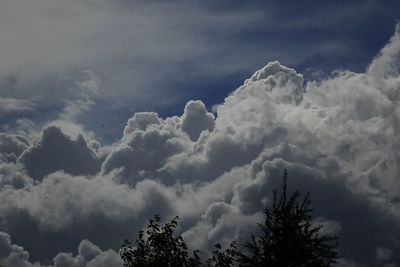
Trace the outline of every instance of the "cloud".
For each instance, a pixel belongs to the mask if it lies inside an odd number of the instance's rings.
[[[277,62],[273,62],[254,74],[250,80],[246,80],[244,85],[239,88],[225,99],[224,104],[218,107],[214,129],[212,133],[199,140],[195,151],[188,151],[169,160],[165,168],[182,178],[208,180],[213,179],[234,167],[248,163],[258,155],[266,145],[277,143],[286,136],[287,127],[281,122],[277,108],[285,104],[297,103],[302,97],[302,77],[293,70],[282,66]]]
[[[140,113],[134,116],[132,119],[128,120],[128,124],[125,128],[123,137],[121,141],[110,153],[102,164],[102,173],[106,174],[117,168],[122,168],[122,173],[121,177],[127,183],[132,185],[146,177],[152,176],[157,170],[163,166],[169,157],[185,150],[186,147],[190,145],[187,135],[178,129],[181,120],[177,117],[168,118],[165,120],[159,119],[154,113]]]
[[[391,252],[400,250],[400,213],[398,168],[400,140],[399,136],[400,114],[398,91],[400,82],[397,64],[400,38],[398,29],[391,40],[363,73],[341,70],[321,79],[305,81],[300,73],[275,61],[258,70],[217,107],[215,115],[209,112],[201,101],[189,101],[181,116],[162,117],[153,112],[137,112],[127,122],[121,139],[107,147],[94,140],[86,142],[82,135],[73,140],[59,128],[52,126],[45,128],[38,140],[30,141],[18,136],[7,134],[2,136],[4,151],[8,149],[0,168],[0,203],[1,229],[4,233],[0,243],[5,252],[0,257],[3,262],[10,260],[10,255],[23,264],[35,261],[43,263],[53,261],[53,266],[119,266],[117,251],[123,239],[134,236],[154,214],[159,214],[167,220],[177,214],[182,218],[178,231],[183,234],[191,247],[203,249],[206,254],[215,242],[229,243],[233,239],[241,241],[256,231],[256,223],[261,221],[263,206],[271,203],[272,190],[280,187],[282,169],[289,169],[289,191],[311,192],[315,223],[324,223],[326,232],[339,234],[343,266],[357,266],[374,262],[385,264],[400,263],[399,256]],[[22,247],[11,248],[11,238]],[[78,247],[78,254],[72,252]]]
[[[184,110],[184,114],[182,116],[182,130],[187,133],[192,141],[196,141],[199,137],[202,132],[206,130],[210,132],[213,130],[215,124],[214,120],[214,116],[212,113],[208,113],[205,107],[203,102],[199,101],[189,101],[186,105]]]
[[[29,145],[29,140],[24,137],[20,135],[1,133],[0,134],[0,150],[1,152],[0,157],[0,161],[13,162],[15,163],[20,154],[25,150],[26,150]]]
[[[60,253],[53,259],[54,263],[54,267],[93,267],[97,266],[121,267],[122,263],[121,259],[116,252],[111,250],[103,251],[97,246],[92,243],[88,240],[84,239],[79,245],[78,250],[78,255],[74,256],[70,253]]]
[[[65,103],[74,102],[76,96],[75,81],[86,75],[101,77],[102,86],[97,93],[108,96],[102,101],[82,102],[69,108],[72,113],[87,105],[98,111],[85,113],[78,120],[100,135],[104,135],[114,141],[120,134],[121,118],[140,110],[162,110],[162,115],[171,114],[171,109],[177,105],[181,105],[194,95],[198,98],[213,98],[209,101],[220,101],[227,92],[222,87],[236,86],[240,79],[268,61],[279,59],[285,64],[295,67],[309,66],[329,71],[338,67],[348,67],[358,71],[367,63],[365,59],[373,55],[388,36],[393,22],[399,12],[399,5],[395,2],[383,3],[352,1],[342,5],[330,4],[293,4],[259,1],[252,3],[224,2],[217,4],[207,1],[178,1],[160,2],[99,0],[94,4],[92,0],[73,2],[66,0],[59,0],[56,5],[51,0],[39,0],[34,4],[27,0],[14,1],[6,0],[5,7],[0,12],[0,22],[3,42],[0,51],[0,60],[4,63],[0,67],[0,97],[7,99],[23,99],[35,102],[36,113],[27,113],[31,119],[38,124],[65,109]],[[105,121],[109,128],[99,126],[98,117]],[[353,16],[361,9],[364,16]],[[347,31],[336,31],[338,27]],[[8,121],[15,121],[7,115]]]
[[[28,267],[34,266],[28,261],[29,259],[29,253],[19,246],[14,244],[11,244],[11,240],[10,236],[6,233],[0,232],[0,252],[1,250],[0,259],[0,263],[1,263],[8,266],[23,267]]]
[[[88,147],[86,142],[80,134],[75,141],[63,134],[60,129],[54,126],[51,126],[44,129],[40,139],[36,141],[33,145],[23,152],[18,159],[18,162],[24,165],[29,175],[36,179],[40,180],[47,174],[60,170],[76,175],[83,174],[95,174],[99,169],[99,162],[95,155]]]
[[[1,98],[0,96],[0,115],[4,116],[9,114],[10,113],[26,113],[30,111],[33,111],[35,107],[34,103],[30,101],[25,99],[7,98]]]
[[[145,131],[150,125],[156,125],[160,124],[160,120],[157,113],[153,112],[137,112],[139,113],[135,113],[133,117],[129,119],[123,133],[125,137],[126,136],[137,130]]]
[[[18,166],[12,163],[0,163],[0,184],[3,188],[7,188],[10,187],[16,189],[22,189],[29,185],[33,183],[33,182],[32,178],[27,175],[18,168]]]
[[[5,229],[17,242],[22,244],[30,253],[33,260],[49,260],[61,251],[73,251],[82,239],[90,239],[101,247],[117,249],[121,244],[121,240],[134,235],[137,229],[141,228],[146,220],[156,213],[164,217],[172,216],[172,203],[174,203],[175,189],[169,188],[150,180],[146,180],[139,183],[133,189],[123,185],[116,184],[113,180],[113,175],[89,177],[81,176],[72,176],[61,171],[48,175],[40,182],[33,182],[33,179],[20,174],[22,181],[7,182],[19,172],[0,172],[1,184],[6,181],[6,186],[0,187],[0,197],[2,204],[0,208],[0,229]],[[29,236],[23,229],[30,229]],[[87,251],[83,246],[82,251]]]
[[[400,34],[400,25],[398,24],[396,25],[395,34],[391,38],[388,44],[383,48],[379,54],[368,67],[367,72],[368,74],[377,78],[387,78],[396,79],[400,70],[399,61],[400,40],[399,42]]]
[[[42,108],[60,109],[60,100],[71,99],[71,93],[65,81],[70,77],[80,76],[83,71],[89,70],[93,73],[101,73],[107,86],[101,89],[101,93],[108,93],[111,100],[106,104],[114,104],[120,102],[127,106],[133,102],[137,105],[150,104],[154,96],[162,94],[167,104],[179,97],[166,79],[176,74],[198,77],[204,75],[214,75],[217,66],[221,74],[227,71],[206,60],[215,56],[221,48],[216,48],[207,38],[206,30],[212,25],[222,33],[227,29],[241,28],[257,20],[262,14],[234,12],[230,13],[211,12],[195,3],[180,3],[176,2],[151,4],[144,2],[133,2],[101,0],[94,4],[89,0],[71,3],[70,1],[62,0],[55,7],[53,1],[41,0],[35,5],[25,0],[19,2],[11,1],[5,3],[8,11],[1,11],[1,20],[4,44],[0,50],[0,60],[7,63],[0,68],[0,73],[6,73],[8,77],[18,77],[18,84],[9,78],[1,85],[8,90],[0,91],[0,97],[5,92],[8,97],[36,98]],[[241,64],[225,64],[226,68],[234,70],[242,69]],[[159,66],[157,75],[152,74],[155,65]],[[9,22],[24,19],[24,24]],[[205,64],[201,67],[200,59]],[[16,89],[9,89],[12,84]]]
[[[78,253],[75,257],[70,253],[60,253],[55,256],[53,260],[54,267],[94,267],[96,266],[121,267],[122,263],[120,257],[116,252],[111,250],[103,251],[97,246],[85,238],[79,245],[78,249]],[[38,263],[31,263],[29,260],[29,253],[22,247],[12,243],[11,237],[6,233],[0,231],[0,263],[6,266],[21,267],[46,267]]]

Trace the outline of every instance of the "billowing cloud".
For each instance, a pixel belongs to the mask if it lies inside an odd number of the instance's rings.
[[[214,120],[214,116],[212,113],[208,113],[202,101],[189,101],[186,105],[184,110],[184,114],[182,116],[182,130],[187,133],[192,141],[196,141],[199,137],[202,132],[206,130],[211,131],[213,130],[215,124]]]
[[[26,150],[29,145],[29,140],[22,136],[13,134],[0,133],[0,161],[13,162],[15,163],[20,154],[25,150]]]
[[[60,129],[54,126],[51,126],[44,129],[40,139],[36,141],[33,145],[23,152],[18,159],[18,162],[24,165],[29,175],[36,179],[42,179],[45,175],[58,170],[62,170],[69,173],[77,175],[82,174],[95,174],[99,168],[99,162],[95,155],[88,147],[86,142],[80,134],[75,141],[74,140],[62,133]]]
[[[151,114],[142,113],[134,116],[132,120],[129,121],[127,126],[124,131],[124,135],[121,142],[113,149],[105,160],[102,166],[102,173],[106,174],[117,168],[122,169],[122,178],[129,184],[133,185],[138,181],[154,173],[165,164],[166,160],[171,156],[185,150],[188,142],[188,137],[178,130],[179,118],[175,117],[164,120],[159,119]]]
[[[0,185],[3,189],[4,188],[10,187],[16,189],[20,189],[24,188],[33,182],[32,178],[27,175],[23,172],[20,169],[16,164],[10,163],[0,163]]]
[[[53,259],[54,267],[93,267],[97,266],[101,267],[103,266],[116,267],[120,267],[122,263],[121,259],[115,251],[111,250],[103,251],[97,246],[85,239],[79,244],[78,251],[78,255],[74,256],[70,253],[60,253]]]
[[[70,253],[60,253],[55,256],[52,262],[54,267],[95,267],[99,266],[110,267],[121,267],[122,262],[118,254],[112,250],[103,251],[97,246],[85,238],[79,245],[78,250],[78,254],[75,256]],[[21,267],[44,267],[46,266],[39,263],[31,263],[29,260],[29,253],[24,248],[13,243],[10,236],[6,233],[0,231],[0,263],[6,266]]]
[[[8,266],[25,267],[29,267],[33,266],[29,261],[29,253],[19,246],[11,243],[11,239],[9,235],[7,233],[1,232],[0,233],[0,263],[1,263]]]
[[[324,223],[326,232],[339,235],[343,266],[398,264],[400,259],[394,252],[400,250],[400,204],[398,198],[400,191],[399,173],[400,123],[398,55],[400,51],[400,33],[398,29],[394,36],[364,73],[337,71],[324,79],[305,81],[300,73],[275,61],[267,64],[248,79],[216,108],[216,114],[209,113],[201,101],[189,101],[181,116],[162,118],[155,112],[136,113],[128,121],[120,140],[107,146],[92,140],[88,145],[82,136],[73,139],[54,126],[47,127],[36,141],[28,141],[18,135],[3,135],[5,155],[0,166],[0,213],[1,219],[0,262],[8,263],[14,260],[16,266],[31,266],[32,262],[48,263],[54,266],[120,266],[117,251],[122,240],[135,234],[153,214],[159,214],[166,219],[178,214],[182,219],[178,230],[187,240],[190,246],[207,251],[216,242],[227,244],[233,239],[242,241],[256,230],[256,223],[261,221],[263,206],[271,202],[271,191],[280,186],[282,170],[289,169],[289,191],[310,192],[316,223]]]

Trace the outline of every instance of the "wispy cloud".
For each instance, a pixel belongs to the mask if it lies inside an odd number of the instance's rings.
[[[25,99],[7,98],[0,98],[0,115],[4,116],[8,114],[9,113],[25,113],[23,112],[33,111],[35,107],[35,103],[31,101]]]

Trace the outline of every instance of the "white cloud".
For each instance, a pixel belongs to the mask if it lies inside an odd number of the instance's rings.
[[[159,119],[155,114],[149,113],[140,113],[128,120],[128,124],[125,128],[123,137],[120,143],[112,150],[103,163],[102,168],[102,173],[106,174],[117,168],[122,168],[122,178],[125,182],[134,186],[136,182],[148,177],[154,176],[156,171],[164,165],[167,159],[171,156],[186,150],[186,147],[190,146],[188,138],[186,134],[179,130],[180,119],[176,117],[168,118],[164,120]]]
[[[337,72],[323,80],[304,83],[302,75],[278,62],[269,63],[247,80],[218,106],[216,118],[208,112],[201,101],[189,101],[182,116],[163,118],[152,112],[136,113],[127,123],[121,140],[104,149],[96,140],[88,145],[82,136],[74,140],[55,127],[45,128],[41,137],[28,147],[28,142],[14,136],[4,136],[8,158],[20,157],[15,165],[12,159],[0,166],[0,215],[2,219],[1,227],[21,246],[16,254],[27,265],[26,251],[30,252],[32,261],[54,258],[55,266],[119,266],[116,251],[122,240],[135,234],[152,215],[159,214],[166,219],[176,214],[182,217],[179,231],[187,238],[189,245],[207,250],[215,242],[227,243],[233,239],[244,240],[262,218],[262,206],[271,202],[271,190],[279,188],[282,169],[289,169],[289,190],[298,189],[302,192],[310,191],[316,219],[324,224],[327,232],[339,234],[344,266],[355,266],[379,260],[389,264],[400,261],[397,255],[385,252],[399,250],[400,231],[399,180],[400,140],[399,136],[400,112],[398,93],[400,83],[399,74],[396,70],[397,59],[392,58],[400,50],[398,30],[389,44],[384,48],[365,73]],[[7,255],[0,257],[4,261],[10,258],[10,238],[6,233],[0,246],[6,247]],[[79,253],[75,256],[70,253],[80,242]],[[28,228],[36,238],[27,237],[23,231]],[[97,157],[89,147],[100,151],[101,157]],[[49,245],[47,239],[58,240]]]
[[[214,120],[214,116],[212,113],[208,113],[203,102],[199,101],[190,101],[186,104],[182,118],[182,130],[187,133],[192,141],[197,141],[201,133],[207,129],[210,133],[214,128],[215,123]]]

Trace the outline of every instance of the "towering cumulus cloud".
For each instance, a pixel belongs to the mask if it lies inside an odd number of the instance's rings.
[[[187,133],[192,141],[196,141],[204,130],[212,131],[215,123],[213,114],[208,113],[204,105],[201,101],[190,101],[186,104],[182,118],[182,130]]]
[[[7,266],[113,266],[123,266],[116,251],[124,238],[133,237],[151,215],[159,214],[166,219],[178,214],[182,219],[180,230],[191,246],[206,251],[214,242],[227,243],[233,239],[241,241],[255,230],[256,223],[262,220],[262,206],[271,201],[271,191],[279,186],[281,170],[289,169],[289,188],[311,193],[316,222],[324,224],[326,231],[340,236],[341,266],[397,266],[400,261],[400,206],[399,200],[400,188],[399,171],[400,153],[400,27],[364,73],[337,71],[324,80],[304,82],[303,75],[275,61],[257,71],[219,105],[215,114],[209,112],[201,101],[188,101],[182,116],[163,118],[152,112],[135,113],[128,121],[120,141],[105,147],[95,141],[82,138],[72,139],[55,126],[45,128],[35,141],[18,135],[0,134],[0,264]]]

